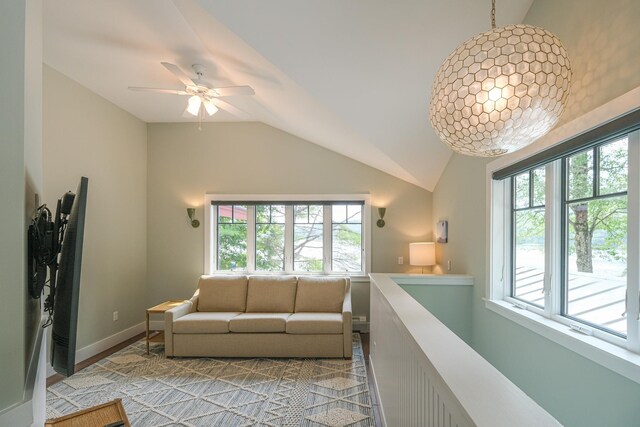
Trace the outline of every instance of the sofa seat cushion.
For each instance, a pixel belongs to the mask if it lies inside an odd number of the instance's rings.
[[[343,334],[343,321],[341,313],[294,313],[287,319],[286,326],[286,333],[291,334]]]
[[[242,313],[238,312],[194,312],[180,317],[173,322],[173,333],[179,333],[204,334],[209,333],[216,334],[229,332],[229,321]]]
[[[294,308],[297,284],[297,278],[294,276],[249,276],[246,309],[246,313],[292,313]]]
[[[256,333],[279,332],[285,332],[287,319],[290,315],[290,313],[243,313],[230,320],[229,324],[229,331],[236,333]]]
[[[343,277],[310,277],[300,276],[298,282],[295,306],[295,312],[310,312],[333,313],[341,313],[347,286],[347,280]]]
[[[215,275],[213,276],[201,276],[198,286],[198,296],[197,311],[208,312],[244,312],[246,308],[247,291],[248,281],[247,276]]]

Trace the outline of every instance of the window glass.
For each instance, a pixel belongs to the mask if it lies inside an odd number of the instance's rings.
[[[332,270],[338,272],[351,272],[362,271],[362,206],[358,205],[332,205]]]
[[[294,222],[293,235],[294,245],[293,249],[294,265],[293,267],[295,271],[317,272],[323,272],[323,205],[294,205]]]
[[[285,205],[256,205],[256,270],[273,272],[276,271],[284,271],[285,224]]]
[[[626,214],[627,200],[626,196],[568,204],[567,303],[566,314],[626,335],[627,324],[623,314],[625,310],[625,296],[627,280],[627,219]]]
[[[599,191],[600,195],[611,194],[626,191],[627,187],[628,157],[627,148],[629,139],[625,138],[599,147]]]
[[[519,175],[514,178],[515,197],[512,211],[513,231],[512,239],[513,245],[513,275],[511,296],[539,306],[544,307],[545,240],[545,169],[543,167]],[[530,195],[533,195],[533,207],[529,204]]]
[[[524,173],[516,176],[515,179],[515,208],[524,208],[529,207],[530,192],[529,181],[530,175],[528,171]]]
[[[593,150],[589,150],[577,154],[568,158],[567,164],[568,178],[568,200],[574,200],[593,197]]]
[[[224,206],[217,206],[217,213],[218,227],[217,231],[218,245],[218,258],[217,262],[219,270],[245,270],[247,266],[247,206],[228,205]]]
[[[533,201],[533,206],[545,206],[545,168],[541,167],[532,171]]]

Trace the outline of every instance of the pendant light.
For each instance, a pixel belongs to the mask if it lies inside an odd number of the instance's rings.
[[[557,37],[544,29],[529,25],[513,25],[495,28],[495,0],[492,0],[491,19],[492,29],[476,36],[457,47],[440,66],[433,83],[430,106],[430,121],[438,136],[456,152],[467,155],[487,157],[497,156],[517,150],[531,143],[549,131],[557,122],[563,111],[568,96],[572,71],[565,48]]]

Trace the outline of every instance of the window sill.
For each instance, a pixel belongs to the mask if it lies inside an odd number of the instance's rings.
[[[485,307],[490,310],[576,353],[639,384],[640,384],[640,355],[623,348],[591,336],[584,335],[570,330],[567,326],[526,310],[514,307],[506,301],[492,300],[485,300]]]

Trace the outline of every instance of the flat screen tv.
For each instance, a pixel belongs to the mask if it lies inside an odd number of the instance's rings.
[[[82,176],[75,195],[67,193],[58,204],[56,219],[63,218],[67,221],[61,238],[62,242],[60,250],[60,255],[55,282],[53,308],[51,362],[55,371],[65,376],[71,376],[75,371],[75,362],[77,325],[84,228],[88,185],[88,178]]]

